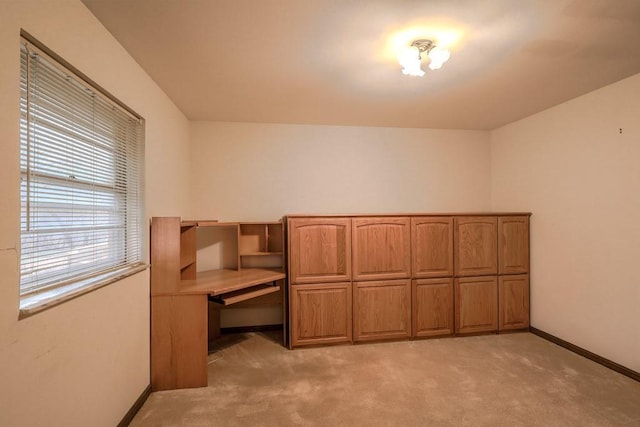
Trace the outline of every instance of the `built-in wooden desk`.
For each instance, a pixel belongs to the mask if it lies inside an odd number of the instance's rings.
[[[153,217],[151,227],[151,385],[153,391],[180,388],[202,387],[207,385],[208,338],[211,333],[210,328],[218,328],[212,335],[219,335],[219,321],[210,322],[208,300],[225,306],[279,291],[284,285],[285,274],[282,261],[283,245],[283,230],[281,222],[258,223],[221,223],[214,221],[182,221],[176,217]],[[224,268],[198,272],[196,263],[197,247],[196,230],[200,227],[228,228],[235,235],[237,251],[231,258],[236,258],[235,268]],[[256,257],[263,259],[267,257],[280,257],[279,268],[253,267],[265,263],[252,261]]]

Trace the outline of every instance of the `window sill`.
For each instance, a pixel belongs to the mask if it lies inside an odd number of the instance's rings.
[[[138,265],[126,267],[118,270],[109,272],[102,275],[79,281],[54,289],[25,297],[20,299],[19,319],[23,319],[90,292],[145,270],[148,268],[148,264],[138,264]]]

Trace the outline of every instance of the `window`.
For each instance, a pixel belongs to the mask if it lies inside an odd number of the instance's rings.
[[[27,40],[23,39],[21,45],[20,161],[21,177],[21,242],[20,277],[21,314],[37,311],[144,268],[142,249],[143,234],[142,223],[142,177],[143,151],[141,119],[127,111],[101,91]]]

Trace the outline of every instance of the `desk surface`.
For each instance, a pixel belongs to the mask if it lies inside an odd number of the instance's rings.
[[[196,280],[182,280],[180,283],[180,290],[175,294],[182,295],[189,295],[206,294],[215,296],[243,289],[262,284],[286,278],[285,272],[273,269],[255,268],[250,269],[232,270],[225,269],[205,271],[198,274]]]

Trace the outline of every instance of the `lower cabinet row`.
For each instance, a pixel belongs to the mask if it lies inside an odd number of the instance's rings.
[[[432,279],[349,282],[291,286],[291,347],[296,346],[406,338],[440,336],[523,329],[529,327],[529,275],[516,275]]]

